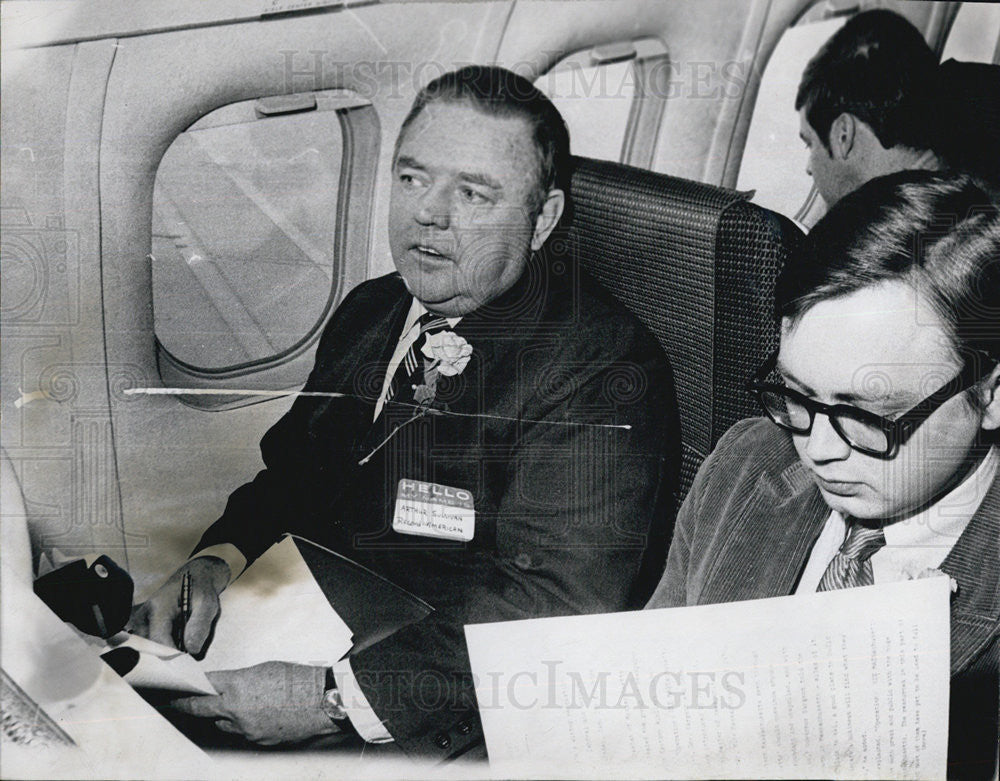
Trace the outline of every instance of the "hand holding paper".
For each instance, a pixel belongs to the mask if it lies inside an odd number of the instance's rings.
[[[172,707],[185,714],[214,721],[216,727],[225,732],[240,735],[258,745],[271,745],[300,742],[311,738],[338,732],[337,727],[321,708],[325,679],[325,668],[281,662],[268,662],[243,669],[219,671],[208,674],[219,695],[210,697],[196,696],[172,701]]]
[[[219,595],[226,586],[230,575],[228,565],[220,559],[212,557],[200,557],[187,562],[170,577],[151,598],[134,609],[129,629],[162,645],[181,648],[198,657],[204,653],[214,623],[219,616],[220,606]],[[182,587],[186,581],[189,586],[188,614],[183,610]]]
[[[354,634],[333,608],[316,581],[291,537],[286,537],[262,554],[220,597],[221,614],[203,661],[204,670],[232,670],[274,660],[329,667],[343,657],[352,647]]]
[[[190,656],[175,649],[164,613],[175,619],[179,616],[178,594],[184,571],[192,572],[192,617],[185,635],[185,644],[191,643],[189,652],[199,647],[197,630],[192,625],[197,615],[209,615],[212,599],[211,593],[196,594],[207,581],[214,590],[217,572],[196,562],[215,561],[228,569],[220,559],[196,559],[178,571],[137,616],[138,620],[164,638],[158,642],[141,636],[123,634],[109,640],[109,645],[133,647],[140,653],[140,663],[125,677],[133,686],[215,694],[204,673],[208,671],[236,670],[275,660],[328,668],[350,651],[353,641],[352,632],[331,607],[291,538],[285,538],[267,551],[216,599],[215,615],[219,616],[211,642],[200,665]],[[162,594],[173,594],[173,602],[154,602]],[[166,587],[175,580],[177,589]]]

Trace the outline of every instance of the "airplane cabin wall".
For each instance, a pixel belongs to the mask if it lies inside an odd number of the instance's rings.
[[[126,360],[108,361],[104,350],[98,202],[98,153],[104,90],[115,52],[113,41],[90,42],[4,53],[3,174],[3,290],[2,413],[3,445],[23,490],[35,549],[55,547],[70,554],[100,549],[122,562],[127,560],[107,394],[129,370]]]
[[[740,99],[754,49],[747,49],[767,14],[769,0],[734,3],[729,0],[677,0],[667,4],[658,0],[630,4],[628,14],[622,13],[620,2],[587,3],[589,13],[581,13],[581,4],[572,0],[558,0],[542,3],[519,3],[515,6],[497,60],[533,79],[565,55],[592,46],[647,37],[659,38],[666,47],[670,62],[670,85],[652,169],[693,180],[720,183],[712,171],[713,139],[729,104]]]

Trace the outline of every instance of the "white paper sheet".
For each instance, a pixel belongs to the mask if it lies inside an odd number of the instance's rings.
[[[0,645],[0,665],[24,694],[74,742],[76,746],[2,744],[2,778],[33,779],[128,778],[170,779],[211,777],[215,773],[210,759],[164,719],[98,657],[99,643],[90,644],[70,625],[59,619],[33,592],[26,523],[6,513],[7,500],[3,501],[0,554],[0,624],[8,628]]]
[[[496,776],[506,778],[815,778],[943,778],[945,774],[949,685],[949,582],[943,577],[831,592],[707,606],[532,620],[466,626],[466,633],[490,761]]]
[[[110,648],[128,647],[138,652],[139,658],[136,666],[123,676],[134,688],[158,688],[179,692],[214,695],[218,693],[208,680],[203,669],[193,657],[172,647],[155,642],[147,638],[125,632],[121,632],[108,639],[106,647],[102,652]]]
[[[220,595],[221,612],[210,647],[202,663],[203,670],[235,669],[273,660],[325,666],[331,666],[348,652],[352,645],[352,632],[330,605],[291,538],[286,537],[262,555]]]

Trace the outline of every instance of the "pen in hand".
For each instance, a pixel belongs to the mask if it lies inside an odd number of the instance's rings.
[[[186,652],[184,641],[184,635],[186,627],[191,615],[191,594],[190,571],[185,571],[182,576],[181,588],[179,600],[180,615],[179,618],[179,625],[176,625],[176,646],[181,652]]]

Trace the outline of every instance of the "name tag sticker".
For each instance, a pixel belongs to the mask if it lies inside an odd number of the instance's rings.
[[[467,542],[473,539],[475,527],[475,513],[472,493],[463,489],[403,478],[399,482],[393,518],[393,529],[399,533]]]

